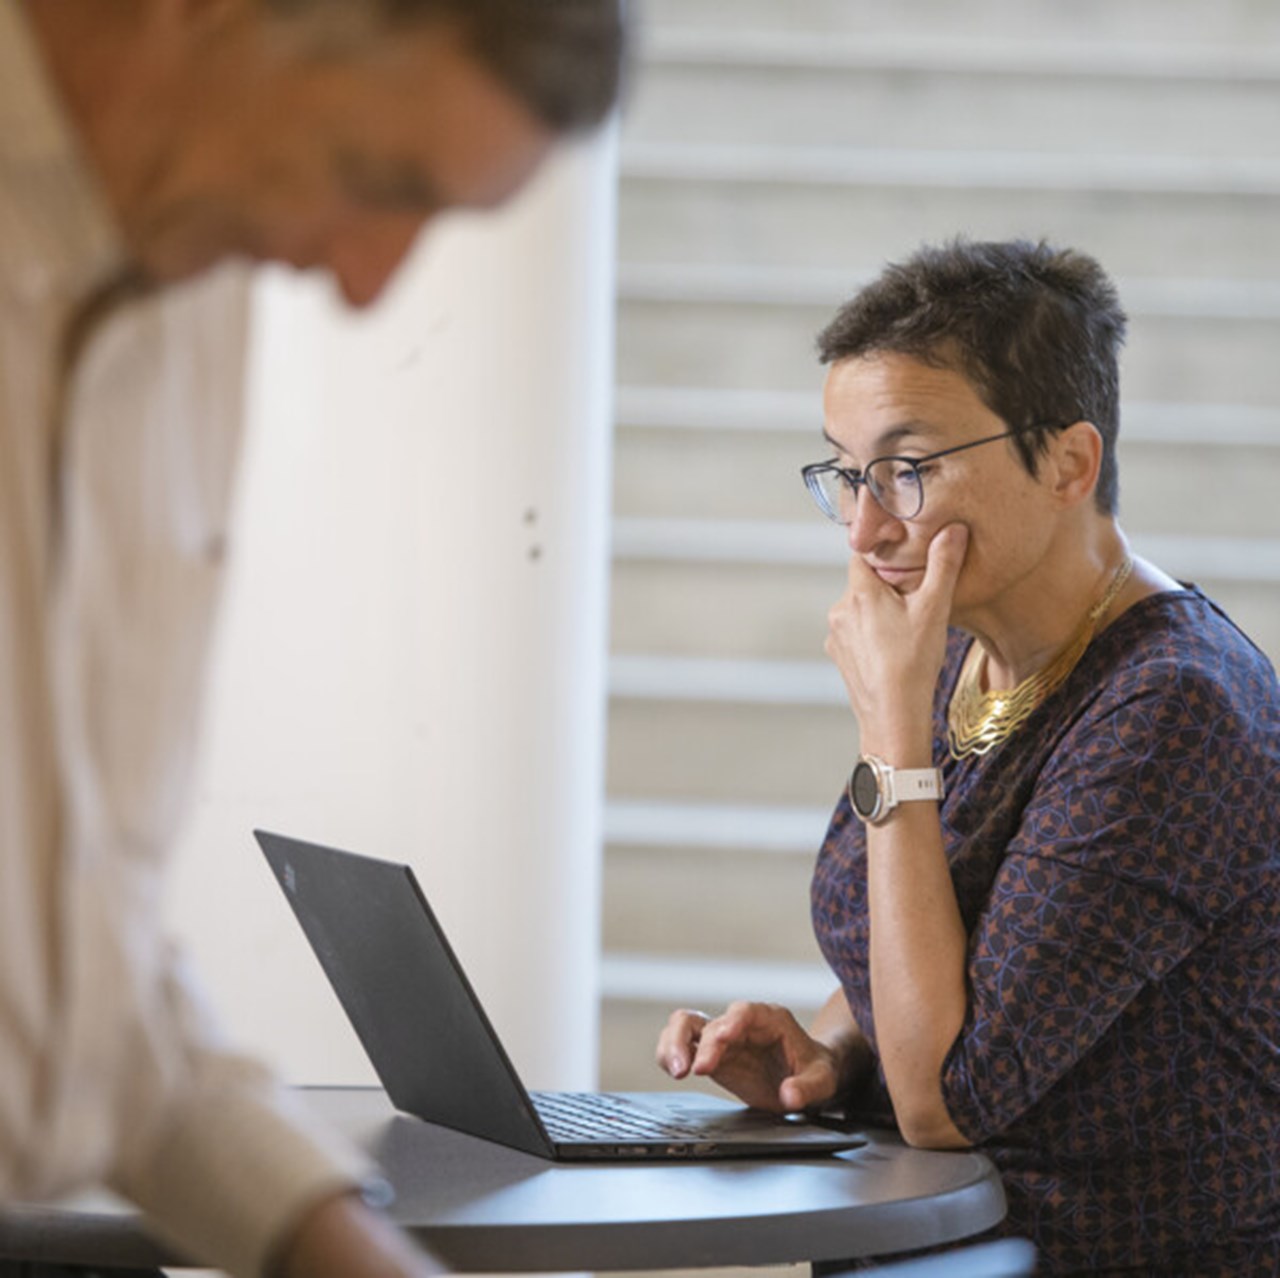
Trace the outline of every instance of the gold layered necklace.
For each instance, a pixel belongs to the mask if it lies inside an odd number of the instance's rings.
[[[1095,633],[1098,623],[1113,603],[1132,572],[1133,560],[1126,556],[1104,594],[1089,611],[1074,634],[1048,665],[1009,690],[983,691],[982,684],[987,658],[978,641],[973,642],[964,662],[948,712],[949,753],[957,760],[973,755],[983,755],[1008,738],[1047,697],[1064,682],[1079,661]]]

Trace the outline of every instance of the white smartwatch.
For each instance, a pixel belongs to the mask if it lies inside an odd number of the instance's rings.
[[[850,776],[847,789],[853,811],[865,824],[876,825],[882,824],[900,803],[919,800],[941,801],[944,795],[942,776],[939,769],[895,769],[877,756],[865,755],[859,759]]]

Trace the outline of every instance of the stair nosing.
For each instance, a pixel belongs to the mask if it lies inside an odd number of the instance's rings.
[[[602,998],[615,1001],[698,1002],[721,1005],[738,998],[752,997],[789,1005],[809,1006],[822,1004],[836,985],[836,979],[823,964],[792,961],[738,960],[689,955],[665,955],[607,950],[601,955],[600,988]]]
[[[642,561],[716,563],[783,566],[836,567],[846,562],[848,552],[837,530],[828,524],[777,520],[672,518],[616,515],[612,523],[612,557],[615,562]],[[1130,536],[1136,551],[1182,579],[1280,584],[1280,538],[1140,533]]]
[[[623,142],[620,161],[622,180],[695,180],[703,183],[952,189],[1027,190],[1096,194],[1200,195],[1269,198],[1280,194],[1280,159],[1256,157],[1213,157],[990,151],[935,150],[919,148],[885,149],[745,144]]]
[[[847,707],[847,698],[835,667],[823,660],[804,661],[763,658],[697,657],[633,653],[615,653],[609,658],[608,683],[609,696],[616,699],[665,700],[835,707]]]
[[[830,818],[830,807],[788,805],[734,804],[617,798],[612,796],[605,802],[603,827],[605,843],[613,847],[634,847],[740,851],[785,855],[815,855]]]
[[[617,272],[617,295],[621,301],[702,304],[727,304],[757,307],[784,306],[836,306],[875,278],[876,272],[864,268],[846,270],[828,267],[761,266],[724,263],[621,262]],[[1204,278],[1119,278],[1115,282],[1123,304],[1130,317],[1251,320],[1280,321],[1280,280]]]
[[[820,70],[859,72],[915,72],[930,74],[1055,77],[1065,79],[1145,80],[1159,82],[1226,82],[1230,84],[1269,84],[1280,79],[1280,56],[1265,47],[1230,44],[1145,43],[1110,40],[1104,43],[1017,39],[969,41],[861,35],[833,39],[827,34],[741,29],[732,31],[689,29],[648,32],[640,52],[644,65]]]
[[[643,430],[776,432],[810,434],[817,441],[820,431],[821,406],[818,382],[820,370],[815,363],[815,383],[813,391],[762,391],[697,387],[624,385],[615,388],[615,419],[619,428]],[[1198,444],[1217,447],[1280,447],[1280,411],[1247,405],[1179,402],[1134,401],[1122,403],[1120,442]]]

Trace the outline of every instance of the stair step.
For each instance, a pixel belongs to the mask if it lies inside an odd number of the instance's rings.
[[[686,560],[713,563],[791,564],[812,566],[845,564],[848,552],[836,530],[828,523],[794,524],[777,521],[633,518],[614,519],[613,552],[615,559]],[[1132,538],[1135,551],[1180,577],[1233,582],[1280,583],[1280,538],[1254,537],[1187,537],[1174,534],[1138,534]]]
[[[950,0],[912,0],[888,5],[881,0],[688,0],[644,0],[640,7],[641,27],[655,32],[700,31],[752,31],[782,37],[797,31],[823,36],[916,38],[921,32],[938,41],[976,42],[979,38],[1002,42],[1009,40],[1087,42],[1102,50],[1117,42],[1133,46],[1155,39],[1162,50],[1175,45],[1229,44],[1250,49],[1280,41],[1280,15],[1273,5],[1252,0],[1218,0],[1213,4],[1170,4],[1162,0],[1087,0],[1066,5],[1057,0],[969,0],[961,6]]]
[[[827,829],[825,817],[802,854],[759,853],[750,847],[668,847],[610,846],[605,853],[602,925],[603,950],[710,959],[750,958],[768,962],[821,963],[810,920],[809,890],[816,854]]]
[[[609,692],[615,698],[761,704],[811,705],[840,707],[847,704],[847,695],[835,666],[825,661],[792,661],[658,656],[635,654],[615,654],[609,662]]]
[[[815,394],[810,392],[671,386],[621,385],[615,391],[615,417],[619,426],[659,429],[727,430],[814,433]]]
[[[611,596],[611,631],[614,650],[747,658],[816,659],[822,655],[828,609],[845,587],[845,564],[814,566],[741,564],[623,558],[614,562]]]
[[[698,956],[672,957],[606,952],[601,959],[601,990],[606,999],[654,1001],[676,1006],[703,1004],[712,1012],[739,998],[780,1003],[792,1007],[817,1007],[827,999],[835,985],[835,979],[823,964],[762,963],[747,961],[719,961]]]
[[[670,303],[800,306],[835,306],[874,278],[875,271],[848,272],[826,268],[773,267],[735,263],[623,263],[618,267],[618,291],[624,299]],[[1116,286],[1131,319],[1152,318],[1280,320],[1280,280],[1165,277],[1157,278],[1116,278]]]
[[[988,150],[1070,153],[1090,138],[1092,155],[1276,156],[1280,145],[1275,106],[1280,84],[1280,63],[1273,48],[1205,54],[1187,49],[1159,61],[1159,48],[1141,56],[1128,47],[1090,64],[1088,49],[1025,45],[939,47],[936,43],[875,45],[798,36],[773,42],[747,32],[719,45],[706,40],[653,42],[625,117],[625,146],[654,142],[792,144],[819,136],[827,146],[971,149],[977,139]]]
[[[611,700],[605,790],[615,801],[642,798],[649,801],[818,807],[832,805],[857,754],[857,724],[847,706],[622,698]]]
[[[844,566],[848,552],[837,529],[827,522],[785,523],[781,521],[674,518],[632,516],[613,519],[612,550],[614,561],[631,559],[715,563],[813,566],[817,565]]]
[[[1040,190],[1066,192],[1178,195],[1204,193],[1243,197],[1280,195],[1280,161],[1273,157],[1245,155],[1206,156],[1150,153],[1116,154],[1094,151],[1059,154],[1038,150],[867,148],[803,144],[767,146],[738,143],[715,144],[643,142],[625,142],[622,152],[622,176],[726,182],[793,183],[828,186],[892,186],[937,189]]]
[[[1176,82],[1210,80],[1237,83],[1246,79],[1280,82],[1280,48],[1266,44],[1213,43],[1201,40],[1191,46],[1145,38],[1137,42],[1105,41],[1077,32],[1073,39],[1003,38],[997,34],[940,37],[916,32],[837,34],[800,29],[770,30],[736,26],[730,28],[658,27],[643,32],[643,58],[650,71],[662,65],[796,67],[866,73],[881,70],[915,70],[992,76],[1030,74],[1040,77],[1141,78]]]
[[[822,658],[828,610],[845,587],[844,562],[819,565],[736,563],[724,561],[635,559],[621,558],[614,563],[610,625],[615,651],[660,653],[679,656],[817,660]],[[1249,580],[1216,580],[1205,574],[1181,573],[1196,581],[1273,660],[1280,654],[1280,584]]]
[[[819,431],[820,403],[815,391],[723,390],[703,387],[623,385],[616,390],[614,415],[622,429],[721,432],[725,431],[798,433],[815,440]],[[1121,438],[1129,442],[1201,445],[1212,447],[1280,448],[1280,410],[1230,404],[1149,403],[1127,402],[1123,405]]]
[[[795,854],[811,857],[823,838],[830,816],[830,806],[686,803],[612,799],[605,805],[604,836],[609,845],[660,848],[734,849],[740,851]]]
[[[665,292],[652,288],[645,297],[624,297],[619,308],[617,374],[625,383],[781,390],[818,390],[822,373],[813,352],[814,335],[832,318],[834,304],[739,301],[731,298],[695,301],[689,287]],[[1240,315],[1136,312],[1124,358],[1125,393],[1138,400],[1167,399],[1266,406],[1280,403],[1280,312],[1275,314],[1269,287],[1263,287],[1255,316],[1242,300]]]
[[[1256,182],[1261,193],[1235,192],[1186,180],[1171,192],[1118,182],[1110,189],[1076,189],[1066,171],[1058,184],[1034,183],[995,156],[988,174],[954,165],[944,182],[934,170],[882,172],[868,164],[846,171],[818,162],[792,174],[781,160],[766,156],[759,162],[730,169],[724,163],[703,171],[697,157],[675,170],[656,164],[624,173],[619,215],[620,257],[629,264],[664,264],[675,252],[685,262],[738,264],[743,262],[837,270],[851,283],[863,277],[869,263],[898,259],[919,243],[944,241],[961,232],[973,238],[1042,238],[1091,251],[1115,275],[1156,277],[1172,268],[1184,274],[1252,280],[1280,275],[1280,218],[1276,218],[1276,195],[1268,182]]]
[[[614,511],[617,516],[775,521],[806,525],[820,519],[799,477],[802,465],[830,456],[830,448],[819,436],[820,406],[816,389],[808,398],[808,430],[746,430],[730,436],[724,429],[637,429],[621,426],[615,436]],[[1188,414],[1181,433],[1157,412],[1135,422],[1126,408],[1118,449],[1121,481],[1121,514],[1126,529],[1133,534],[1176,532],[1184,536],[1249,536],[1257,529],[1258,512],[1269,509],[1280,486],[1280,421],[1267,412],[1226,414],[1213,418]],[[1226,443],[1233,420],[1238,431],[1235,444]],[[1230,494],[1230,500],[1212,500],[1214,494]],[[823,520],[817,526],[833,532]]]

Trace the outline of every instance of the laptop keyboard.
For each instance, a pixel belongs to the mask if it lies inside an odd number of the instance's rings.
[[[606,1093],[532,1093],[534,1105],[552,1139],[560,1141],[601,1140],[629,1142],[695,1139],[706,1134],[699,1125],[658,1117],[620,1097]]]

